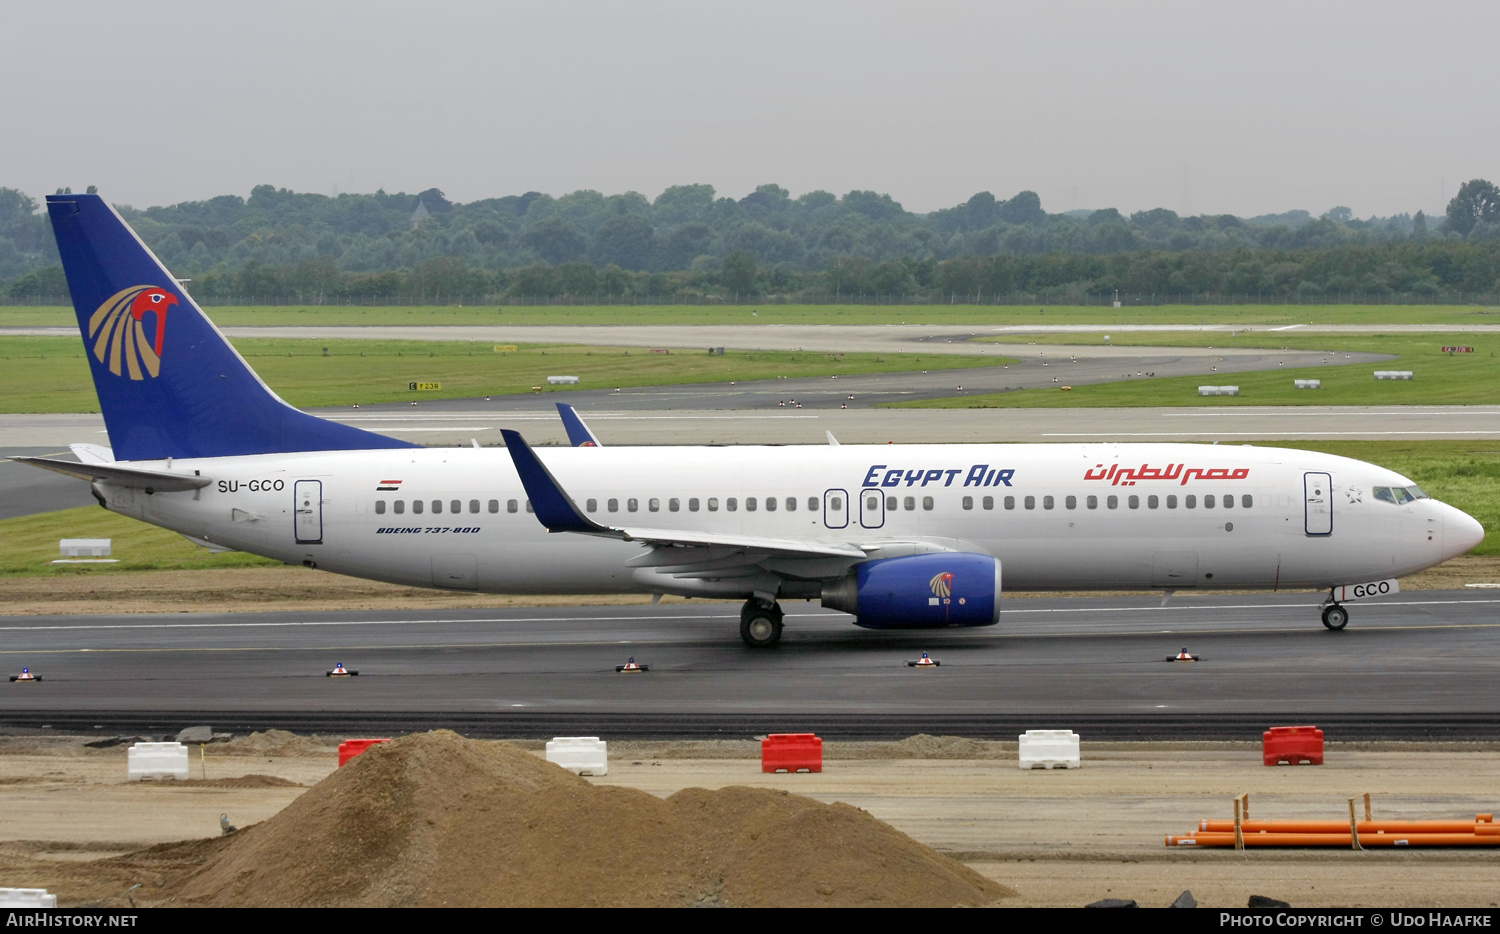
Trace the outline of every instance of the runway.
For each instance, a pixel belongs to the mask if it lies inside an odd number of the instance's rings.
[[[454,726],[476,735],[544,735],[567,729],[623,736],[746,736],[773,730],[816,728],[831,735],[892,736],[931,731],[1004,738],[1024,728],[1086,724],[1096,737],[1258,738],[1259,729],[1280,722],[1311,722],[1353,738],[1500,738],[1500,594],[1478,591],[1408,593],[1385,601],[1352,604],[1349,629],[1334,634],[1321,628],[1314,594],[1214,595],[1107,597],[1006,600],[998,628],[885,633],[862,630],[813,604],[788,604],[784,643],[770,652],[747,649],[738,640],[736,606],[718,604],[398,613],[267,614],[0,618],[0,664],[13,674],[26,664],[46,678],[36,685],[9,684],[0,726],[158,733],[199,721],[227,731],[269,727],[399,731]],[[914,670],[904,664],[925,650],[942,663],[938,669]],[[652,669],[645,674],[617,674],[613,668],[632,656]],[[1184,645],[1203,659],[1187,665],[1163,661]],[[324,678],[336,661],[361,672],[355,679]]]

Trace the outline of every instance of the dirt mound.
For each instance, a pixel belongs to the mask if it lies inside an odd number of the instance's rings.
[[[283,730],[272,729],[218,743],[211,747],[214,754],[224,756],[301,757],[337,754],[338,740],[321,738],[317,735],[303,736]]]
[[[410,736],[374,747],[303,794],[274,817],[226,838],[145,851],[123,859],[199,862],[196,870],[177,876],[163,891],[180,904],[215,906],[678,906],[704,904],[747,906],[942,906],[987,904],[1014,893],[855,808],[757,788],[688,789],[663,800],[634,789],[596,786],[507,744],[473,741],[442,731]]]
[[[304,787],[301,783],[280,777],[262,774],[251,774],[237,777],[177,780],[174,786],[206,787],[240,789],[295,787]]]

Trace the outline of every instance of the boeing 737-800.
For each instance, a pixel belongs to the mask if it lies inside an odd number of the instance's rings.
[[[740,635],[749,646],[774,646],[782,632],[781,599],[816,599],[869,628],[988,626],[999,622],[1002,581],[1011,589],[1327,588],[1322,623],[1342,630],[1349,598],[1394,592],[1398,579],[1472,549],[1484,536],[1480,524],[1389,469],[1332,455],[1252,446],[1133,444],[684,447],[600,447],[571,409],[562,412],[575,447],[533,450],[516,431],[503,430],[506,448],[425,448],[309,415],[286,404],[267,387],[117,213],[97,195],[58,195],[46,199],[112,446],[75,445],[82,464],[42,458],[16,458],[89,481],[102,507],[178,532],[208,549],[245,551],[308,567],[402,584],[520,594],[635,593],[744,600]]]

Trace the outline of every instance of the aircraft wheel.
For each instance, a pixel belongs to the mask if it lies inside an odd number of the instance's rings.
[[[776,604],[767,607],[751,599],[742,610],[740,630],[741,638],[747,646],[755,648],[767,648],[778,644],[783,629],[782,612]]]
[[[1324,609],[1322,615],[1322,622],[1327,629],[1335,631],[1343,630],[1348,623],[1349,615],[1347,610],[1339,604],[1332,604]]]

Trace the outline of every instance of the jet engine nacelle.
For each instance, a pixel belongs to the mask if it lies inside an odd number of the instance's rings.
[[[821,605],[855,615],[856,626],[881,629],[989,626],[998,622],[1001,575],[1000,561],[988,555],[961,553],[936,553],[867,561],[855,566],[844,579],[823,585]]]

